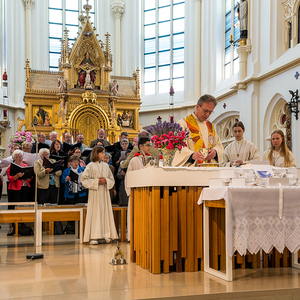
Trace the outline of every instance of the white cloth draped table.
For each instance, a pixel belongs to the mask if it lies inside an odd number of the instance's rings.
[[[216,187],[214,188],[204,188],[198,201],[199,206],[204,200],[215,200],[224,199],[226,202],[227,220],[226,225],[226,245],[227,253],[232,257],[235,251],[242,255],[246,255],[247,249],[251,254],[255,254],[262,248],[267,254],[275,247],[281,254],[286,246],[291,253],[297,252],[300,248],[300,187],[282,187],[283,197],[282,219],[280,219],[280,192],[280,187]]]

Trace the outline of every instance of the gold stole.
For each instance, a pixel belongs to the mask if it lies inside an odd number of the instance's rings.
[[[194,148],[195,152],[200,150],[198,149],[206,148],[204,141],[197,122],[194,116],[194,114],[191,114],[185,118],[185,120],[189,129],[190,133],[190,137],[191,137],[194,143]],[[209,145],[208,146],[209,150],[213,148],[215,135],[215,131],[214,126],[211,122],[207,121],[206,120],[206,124],[208,128],[208,141]],[[198,161],[199,164],[203,163],[203,161],[199,160]]]

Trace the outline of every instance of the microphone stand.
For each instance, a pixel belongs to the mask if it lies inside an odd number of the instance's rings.
[[[34,231],[34,253],[32,254],[28,254],[26,255],[26,259],[30,259],[34,260],[35,259],[39,259],[44,258],[44,255],[41,253],[37,253],[36,249],[37,245],[37,227],[36,223],[37,217],[37,176],[35,173],[35,195],[34,210],[35,214]],[[38,161],[38,141],[36,141],[36,161]],[[37,136],[37,132],[34,124],[32,122],[32,125],[35,131],[36,136]]]

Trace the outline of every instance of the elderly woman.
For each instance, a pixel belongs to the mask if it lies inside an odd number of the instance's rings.
[[[9,189],[10,190],[9,197],[9,202],[17,201],[20,202],[27,202],[28,200],[29,191],[30,185],[31,187],[30,182],[32,178],[28,180],[22,180],[22,176],[25,174],[20,172],[15,175],[14,176],[10,175],[10,171],[11,165],[10,165],[7,170],[7,175],[9,182],[8,190]],[[14,160],[14,164],[18,165],[22,167],[26,167],[27,165],[23,163],[22,164],[23,156],[23,151],[19,150],[15,150],[13,154],[12,153],[12,157]]]
[[[56,161],[53,159],[49,159],[50,153],[49,149],[43,148],[39,151],[40,159],[34,163],[34,170],[37,177],[37,196],[39,204],[50,203],[57,203],[58,191],[60,184],[60,178],[62,171],[60,170],[51,174],[52,168],[45,168],[43,165],[43,160],[46,156],[52,163]]]
[[[81,159],[81,151],[79,147],[76,147],[74,150],[74,155],[76,155],[79,159],[80,163],[79,161],[79,166],[83,168],[87,167],[86,166],[85,162]],[[68,164],[68,167],[70,167],[70,161]]]
[[[8,182],[9,180],[8,191],[9,191],[8,196],[8,202],[26,202],[30,201],[29,196],[31,195],[30,190],[30,186],[31,188],[30,182],[32,178],[28,180],[22,180],[22,176],[25,174],[20,172],[14,175],[15,176],[10,175],[10,172],[11,164],[6,171]],[[27,165],[23,163],[22,164],[23,156],[23,151],[19,150],[15,150],[12,155],[13,161],[14,159],[14,164],[18,165],[22,167],[26,167]],[[7,235],[9,236],[14,235],[15,231],[14,224],[10,225],[10,229]],[[14,207],[9,205],[8,209],[13,209]]]

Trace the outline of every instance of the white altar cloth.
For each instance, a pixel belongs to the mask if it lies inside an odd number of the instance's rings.
[[[227,219],[226,226],[226,249],[228,254],[232,257],[236,250],[242,255],[246,254],[247,250],[252,254],[256,254],[261,248],[268,254],[274,246],[281,254],[286,246],[290,252],[294,253],[300,249],[300,187],[282,187],[283,191],[283,204],[282,219],[279,218],[279,187],[216,187],[214,188],[204,188],[198,201],[199,206],[204,200],[215,200],[224,199],[226,202],[226,215]]]

